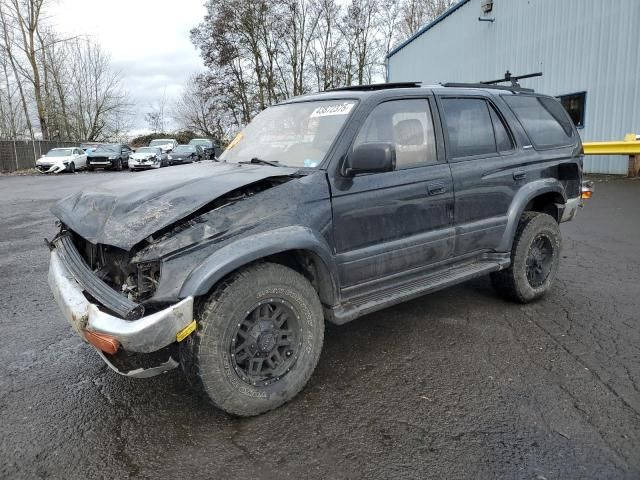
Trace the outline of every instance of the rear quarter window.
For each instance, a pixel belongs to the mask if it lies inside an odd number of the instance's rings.
[[[514,95],[503,97],[520,122],[529,138],[536,149],[552,148],[571,145],[575,143],[573,123],[560,103],[553,98],[522,95]]]

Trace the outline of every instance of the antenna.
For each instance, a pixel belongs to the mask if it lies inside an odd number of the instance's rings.
[[[516,88],[520,88],[519,80],[529,78],[540,77],[544,74],[541,72],[533,73],[529,74],[516,76],[512,75],[508,69],[505,73],[504,78],[488,81],[482,81],[479,83],[489,85],[494,85],[499,83],[503,83],[510,82],[512,87]]]

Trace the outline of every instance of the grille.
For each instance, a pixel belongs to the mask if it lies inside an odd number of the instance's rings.
[[[69,233],[65,232],[56,238],[53,243],[60,258],[68,270],[83,289],[87,293],[103,306],[123,318],[129,320],[134,320],[140,318],[144,313],[144,306],[133,301],[117,292],[101,279],[91,270],[74,245]]]

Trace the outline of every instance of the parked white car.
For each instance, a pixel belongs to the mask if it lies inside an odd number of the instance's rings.
[[[73,173],[77,169],[82,169],[86,168],[87,156],[85,152],[80,148],[76,147],[67,147],[63,148],[56,148],[52,149],[36,161],[36,169],[42,173],[55,173],[68,172]]]
[[[155,139],[150,142],[149,147],[160,147],[164,153],[168,153],[172,151],[176,147],[178,146],[178,141],[175,139]]]
[[[150,169],[152,168],[156,169],[164,166],[168,166],[168,158],[166,153],[164,153],[160,147],[143,147],[136,150],[135,153],[130,154],[129,159],[129,169],[132,170]]]

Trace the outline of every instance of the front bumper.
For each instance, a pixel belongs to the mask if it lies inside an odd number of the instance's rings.
[[[68,167],[62,163],[55,163],[53,164],[37,164],[36,169],[41,173],[59,173],[65,171]]]
[[[188,297],[170,307],[135,320],[125,320],[102,311],[99,306],[87,300],[80,285],[68,269],[54,248],[51,252],[48,279],[51,290],[65,317],[80,336],[85,339],[85,331],[106,334],[115,338],[120,342],[121,348],[129,352],[151,353],[159,350],[177,341],[177,334],[193,323],[193,297]],[[172,369],[178,364],[173,362]],[[165,365],[164,370],[170,369]]]
[[[117,160],[110,160],[106,158],[100,157],[91,157],[87,159],[87,166],[98,168],[111,168]]]
[[[129,169],[157,169],[161,167],[161,161],[156,162],[143,160],[139,160],[129,159]]]

